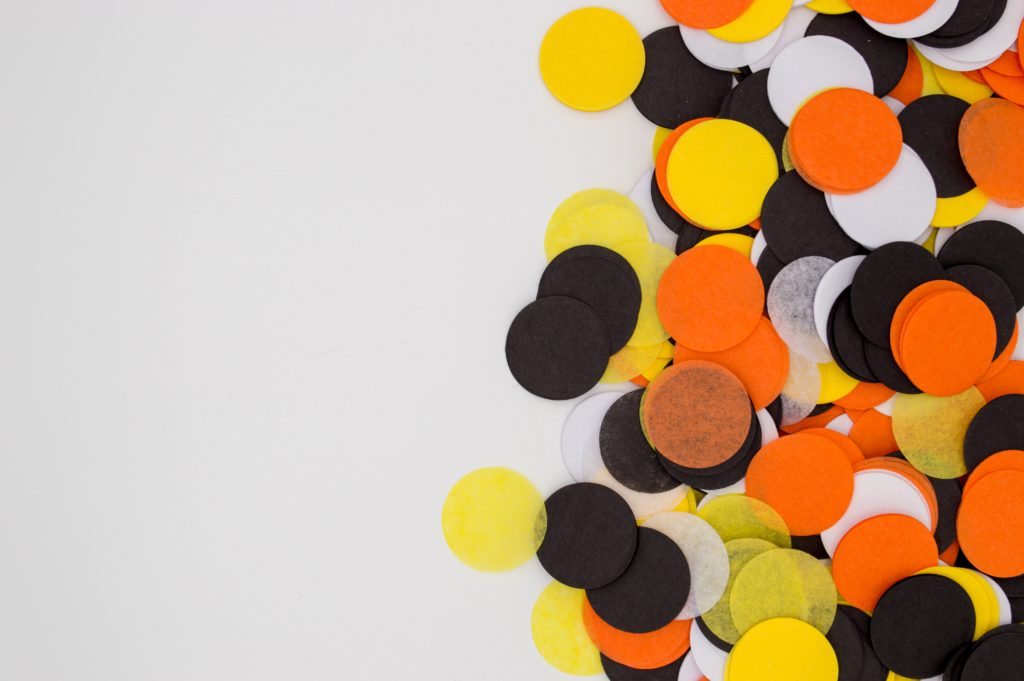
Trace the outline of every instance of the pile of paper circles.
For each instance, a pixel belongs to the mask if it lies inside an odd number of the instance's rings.
[[[504,350],[511,375],[527,392],[551,400],[575,400],[562,430],[561,451],[570,482],[545,498],[524,476],[505,468],[482,468],[454,485],[441,512],[445,539],[462,562],[485,571],[504,571],[536,558],[554,581],[540,594],[531,618],[534,642],[544,659],[569,675],[605,674],[614,681],[883,681],[890,678],[995,681],[1024,678],[1024,354],[1019,328],[1024,306],[1024,0],[662,0],[666,26],[644,38],[620,14],[601,8],[576,9],[557,21],[542,39],[539,60],[542,80],[557,100],[580,111],[601,111],[629,100],[654,125],[651,167],[632,190],[586,189],[566,199],[551,215],[543,239],[548,263],[533,297],[511,321]]]

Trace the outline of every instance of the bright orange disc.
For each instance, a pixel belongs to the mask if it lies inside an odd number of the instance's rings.
[[[1018,450],[1004,450],[988,457],[972,471],[963,488],[964,496],[982,479],[992,473],[1005,470],[1016,470],[1024,473],[1024,451]]]
[[[688,348],[680,343],[675,346],[674,362],[679,363],[689,360],[700,359],[718,364],[732,371],[745,387],[756,409],[763,409],[778,397],[788,377],[789,365],[789,355],[787,347],[766,318],[761,317],[751,334],[736,346],[717,352],[699,352]]]
[[[899,352],[899,344],[905,321],[916,308],[919,303],[934,294],[944,291],[967,291],[964,287],[954,282],[943,279],[939,279],[926,282],[916,287],[907,294],[896,308],[890,327],[890,344],[896,361],[901,364],[901,356]]]
[[[856,11],[864,17],[880,23],[893,24],[908,22],[918,17],[930,8],[937,0],[848,0],[849,5]]]
[[[856,419],[850,431],[849,436],[863,453],[866,458],[879,457],[899,450],[892,428],[892,418],[874,409],[869,409]]]
[[[914,100],[921,97],[924,85],[923,72],[919,57],[908,42],[907,48],[909,53],[907,66],[901,79],[888,95],[908,106]]]
[[[850,88],[835,88],[813,96],[797,113],[790,128],[788,140],[790,155],[795,167],[808,182],[824,191],[846,194],[862,191],[878,183],[894,168],[902,151],[902,131],[896,117],[884,102],[869,93]]]
[[[950,291],[934,294],[919,303],[906,319],[899,345],[903,369],[914,384],[929,395],[950,396],[958,394],[975,384],[989,367],[996,348],[996,327],[990,311],[983,301],[968,292]]]
[[[1024,574],[1024,515],[1021,511],[1021,501],[1024,497],[1024,473],[1016,470],[1005,470],[992,473],[976,481],[969,494],[964,495],[957,518],[957,534],[961,549],[969,560],[980,570],[994,577],[1007,578]]]
[[[980,383],[976,386],[986,400],[991,401],[1001,396],[1011,394],[1024,394],[1024,361],[1010,361],[1001,371],[990,378]]]
[[[978,384],[979,385],[992,379],[998,375],[1011,363],[1013,354],[1017,345],[1019,330],[1019,324],[1015,324],[1014,330],[1010,340],[1007,345],[1000,354],[995,358],[986,371],[979,379]],[[990,400],[993,398],[985,398]]]
[[[860,382],[851,393],[840,399],[836,400],[834,404],[847,410],[870,409],[879,405],[886,401],[894,395],[895,391],[880,383],[872,383]]]
[[[751,261],[732,249],[716,245],[691,249],[678,256],[664,272],[658,290],[656,303],[659,316],[665,328],[676,341],[694,350],[705,352],[715,352],[734,347],[752,334],[762,316],[765,300],[765,294],[761,277]]]
[[[990,68],[982,68],[980,72],[986,84],[1001,97],[1019,105],[1024,105],[1024,77],[1017,75],[1012,76],[997,72]]]
[[[938,551],[932,533],[917,520],[903,515],[880,515],[865,520],[852,528],[840,541],[833,556],[832,572],[837,588],[846,601],[864,611],[871,612],[885,591],[897,582],[923,569],[938,565]]]
[[[853,441],[848,437],[836,431],[823,427],[818,428],[810,428],[800,431],[801,434],[822,437],[827,439],[841,449],[852,465],[864,460],[864,455]]]
[[[744,443],[750,430],[753,414],[749,397],[739,380],[727,369],[709,362],[695,360],[673,365],[660,374],[649,386],[643,400],[641,415],[646,432],[656,450],[672,462],[688,468],[708,468],[727,462]]]
[[[961,121],[959,131],[959,144],[961,155],[969,174],[981,190],[993,200],[1008,207],[1024,207],[1024,108],[1012,102],[1001,99],[989,98],[977,102],[970,107]]]
[[[835,524],[847,509],[853,493],[853,469],[847,457],[840,448],[825,438],[799,433],[781,438],[766,445],[754,456],[746,476],[746,495],[765,502],[778,512],[794,535],[803,536],[817,534]]]
[[[693,28],[706,29],[718,28],[739,18],[752,4],[753,0],[661,0],[662,6],[674,19],[680,23]]]
[[[653,669],[664,666],[682,656],[689,648],[689,637],[692,620],[675,620],[662,628],[648,633],[638,634],[621,631],[604,622],[593,609],[586,598],[584,599],[583,621],[590,639],[603,654],[614,661],[635,669]]]

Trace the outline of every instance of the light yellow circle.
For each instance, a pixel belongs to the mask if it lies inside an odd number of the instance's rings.
[[[657,125],[652,142],[652,159],[655,164],[657,161],[658,155],[662,145],[666,138],[671,134],[672,130]]]
[[[458,559],[470,567],[487,572],[501,572],[515,568],[529,560],[537,551],[546,531],[546,515],[543,498],[531,482],[521,474],[508,468],[493,467],[479,469],[464,476],[450,490],[442,510],[442,530],[448,546]]]
[[[765,195],[778,177],[778,163],[773,148],[760,133],[745,124],[725,119],[716,119],[697,124],[680,137],[669,156],[667,174],[669,192],[683,214],[699,225],[712,230],[734,229],[749,224],[759,217]]]
[[[643,378],[649,382],[651,382],[661,374],[672,360],[671,358],[659,357],[640,374]]]
[[[763,621],[781,617],[795,618],[811,625],[826,634],[834,621],[838,602],[838,594],[828,569],[812,556],[804,552],[791,549],[778,549],[757,556],[744,567],[737,577],[730,596],[730,610],[737,629],[742,634]]]
[[[545,252],[549,261],[570,248],[582,245],[595,245],[610,248],[629,242],[649,240],[649,233],[641,210],[627,197],[617,192],[601,189],[592,189],[579,192],[562,202],[552,215],[546,230],[544,244]]]
[[[986,403],[985,399],[977,388],[972,387],[959,394],[948,397],[939,397],[926,394],[907,394],[897,393],[893,404],[892,425],[896,442],[906,459],[921,472],[933,478],[948,479],[957,478],[967,473],[963,449],[964,438],[971,420]]]
[[[929,60],[911,43],[911,46],[919,60],[922,70],[922,86],[921,97],[937,94],[946,94],[937,80],[935,70],[935,65]]]
[[[643,371],[657,360],[662,347],[661,342],[652,345],[640,346],[626,345],[618,352],[611,356],[605,372],[599,382],[605,383],[616,383],[628,381],[640,375]]]
[[[737,43],[751,42],[766,37],[782,24],[792,7],[792,0],[754,0],[748,9],[736,19],[720,27],[708,30],[710,34],[722,40]]]
[[[676,256],[673,251],[663,246],[646,241],[632,241],[617,245],[611,248],[626,259],[637,274],[641,287],[641,304],[636,327],[633,335],[628,342],[632,345],[644,346],[661,343],[669,337],[662,324],[656,308],[657,289],[664,272]]]
[[[767,504],[757,499],[740,494],[729,494],[712,499],[699,509],[697,515],[711,525],[725,542],[743,538],[753,538],[765,540],[779,547],[788,548],[792,545],[788,528],[779,514]]]
[[[936,79],[939,85],[945,93],[972,104],[992,96],[993,90],[986,85],[974,81],[959,72],[950,70],[933,63],[932,68]]]
[[[845,373],[833,360],[832,362],[817,365],[821,376],[821,388],[817,402],[819,404],[831,403],[848,395],[856,388],[859,382]]]
[[[747,564],[756,557],[766,552],[776,550],[778,547],[771,543],[760,539],[735,539],[725,544],[729,560],[730,572],[726,588],[718,603],[702,615],[702,621],[716,636],[727,643],[734,644],[739,640],[740,634],[733,620],[730,607],[730,596],[736,578]]]
[[[807,8],[822,14],[845,14],[853,11],[853,9],[846,0],[814,0],[806,5]]]
[[[739,253],[749,259],[752,251],[754,239],[743,234],[731,233],[725,233],[721,234],[715,234],[705,238],[698,242],[695,247],[714,245],[718,245],[726,247]]]
[[[540,49],[539,62],[541,76],[551,93],[560,101],[568,106],[583,111],[601,111],[615,106],[631,96],[642,78],[645,64],[645,49],[640,35],[626,19],[616,12],[604,8],[588,7],[570,12],[555,22],[546,33]]]
[[[754,627],[743,636],[732,650],[726,664],[725,681],[837,681],[839,673],[838,659],[831,645],[822,633],[804,622],[790,618],[777,618],[764,621]]]
[[[922,570],[916,574],[931,574],[943,576],[955,582],[963,588],[972,602],[976,613],[975,640],[998,625],[999,619],[998,602],[988,583],[982,578],[969,569],[947,566],[936,566]]]
[[[587,634],[583,618],[584,591],[566,586],[553,580],[540,594],[533,608],[531,619],[532,638],[537,649],[548,663],[563,673],[579,676],[591,676],[602,672],[600,653]]]
[[[943,228],[955,227],[965,223],[979,215],[988,203],[989,199],[978,187],[958,196],[946,198],[938,198],[936,210],[931,222],[933,226]]]

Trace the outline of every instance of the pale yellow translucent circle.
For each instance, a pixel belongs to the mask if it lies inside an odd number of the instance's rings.
[[[676,256],[673,251],[663,246],[646,241],[632,241],[616,245],[612,249],[624,257],[633,268],[637,275],[641,286],[641,304],[637,324],[632,337],[628,341],[630,345],[645,346],[661,343],[669,337],[662,324],[656,308],[656,301],[658,286],[665,270]]]
[[[645,369],[655,363],[662,348],[662,342],[657,344],[642,346],[626,345],[618,352],[611,356],[605,372],[599,382],[605,383],[616,383],[628,381],[642,374]]]
[[[702,619],[706,626],[720,639],[728,643],[733,644],[739,640],[740,634],[733,620],[730,605],[731,592],[737,576],[747,564],[756,557],[764,553],[779,549],[776,545],[761,539],[746,538],[729,541],[725,545],[729,559],[730,573],[726,589],[719,601],[712,608],[702,615]]]
[[[987,403],[978,389],[972,386],[960,394],[948,397],[940,397],[923,394],[912,395],[897,393],[893,405],[892,426],[897,445],[904,456],[915,468],[933,478],[952,479],[966,474],[967,470],[964,459],[963,442],[968,426],[976,414]]]
[[[562,202],[554,212],[547,226],[544,243],[546,255],[549,261],[570,248],[582,245],[595,245],[610,248],[633,241],[649,241],[649,233],[642,211],[627,197],[617,192],[603,189],[591,189],[576,193]]]
[[[584,591],[566,586],[553,580],[541,593],[534,606],[531,618],[532,637],[536,648],[548,663],[563,673],[579,676],[589,676],[599,674],[603,671],[600,659],[600,654],[587,633],[583,620]]]
[[[542,42],[539,58],[539,65],[542,78],[551,93],[560,101],[570,107],[584,111],[601,111],[615,106],[631,96],[643,76],[646,54],[641,37],[634,27],[621,15],[608,9],[589,7],[569,12],[550,27]]]
[[[487,572],[500,572],[512,569],[526,562],[535,554],[543,539],[547,524],[544,500],[534,485],[524,476],[508,468],[493,467],[475,470],[462,478],[450,489],[442,510],[442,530],[448,546],[458,559],[470,567]]]
[[[743,538],[751,538],[762,539],[782,548],[790,548],[791,538],[787,526],[779,514],[767,504],[759,500],[740,494],[722,495],[712,500],[699,509],[697,514],[714,528],[725,542]]]
[[[730,594],[730,607],[734,623],[741,635],[763,621],[781,617],[798,619],[811,625],[824,634],[828,632],[834,620],[838,603],[838,594],[829,570],[810,554],[792,549],[778,549],[757,556],[744,567],[737,577]]]

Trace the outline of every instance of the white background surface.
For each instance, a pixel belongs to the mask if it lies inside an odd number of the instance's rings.
[[[548,96],[536,71],[536,52],[547,25],[583,0],[385,2],[374,0],[116,0],[35,2],[6,0],[0,6],[0,648],[0,679],[102,681],[338,679],[540,680],[566,678],[543,663],[529,639],[529,610],[547,580],[536,562],[502,576],[475,574],[452,558],[441,537],[439,515],[446,491],[459,476],[477,467],[508,464],[532,478],[546,495],[569,480],[558,455],[559,430],[571,404],[537,401],[514,384],[503,361],[504,334],[514,313],[532,298],[544,262],[541,236],[557,202],[579,189],[601,186],[628,192],[649,165],[652,128],[629,103],[599,115],[573,113]],[[669,23],[655,0],[607,0],[645,33]]]

